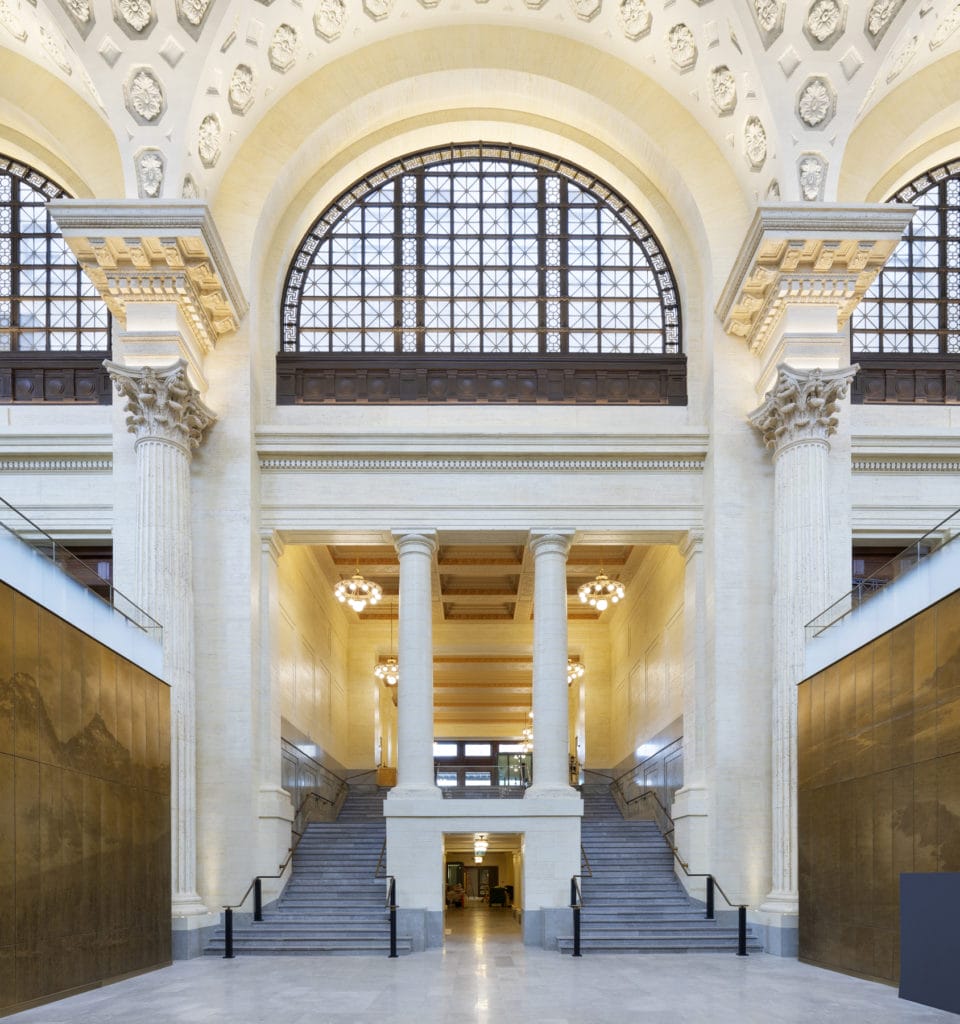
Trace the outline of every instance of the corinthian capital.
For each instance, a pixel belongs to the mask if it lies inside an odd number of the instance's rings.
[[[761,434],[766,445],[778,451],[791,442],[817,440],[825,442],[835,432],[838,419],[836,413],[838,404],[845,396],[850,382],[860,367],[854,366],[831,370],[796,370],[783,363],[778,366],[776,385],[767,393],[764,403],[748,416],[749,421]]]
[[[187,378],[187,364],[183,359],[163,368],[143,367],[127,367],[108,361],[103,362],[119,394],[126,399],[126,420],[128,431],[136,435],[138,442],[147,439],[165,441],[181,448],[187,453],[200,445],[205,431],[217,418],[204,404]]]

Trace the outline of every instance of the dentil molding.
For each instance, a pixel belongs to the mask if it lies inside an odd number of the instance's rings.
[[[805,202],[761,205],[757,210],[735,264],[715,308],[728,334],[745,339],[752,353],[762,354],[787,307],[796,304],[835,306],[840,330],[895,248],[916,210],[906,204],[864,204],[849,206]]]
[[[125,325],[127,305],[131,303],[172,303],[178,306],[201,352],[210,352],[219,338],[236,330],[248,307],[207,205],[187,200],[138,202],[125,200],[111,201],[60,199],[49,203],[50,212],[75,256],[113,314]]]

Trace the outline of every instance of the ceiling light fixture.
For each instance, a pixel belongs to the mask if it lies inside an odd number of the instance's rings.
[[[399,681],[399,666],[398,659],[393,653],[393,616],[391,611],[390,620],[390,643],[389,648],[390,654],[380,658],[375,666],[374,671],[376,678],[389,688],[397,688]]]
[[[585,673],[585,666],[578,660],[568,658],[567,667],[567,680],[569,686],[583,677]]]
[[[334,595],[339,602],[348,604],[356,613],[362,612],[369,602],[371,606],[378,604],[382,596],[382,589],[380,585],[372,581],[366,580],[360,573],[358,564],[356,572],[349,580],[340,579],[334,589]]]
[[[597,612],[603,612],[611,604],[616,604],[625,597],[625,586],[619,581],[610,579],[602,570],[593,581],[582,584],[578,589],[578,595],[581,602],[596,608]]]

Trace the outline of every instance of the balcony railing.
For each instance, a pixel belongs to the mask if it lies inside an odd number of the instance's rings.
[[[162,641],[162,625],[154,619],[108,581],[99,576],[92,567],[77,557],[62,543],[57,541],[21,512],[0,496],[0,529],[31,548],[112,608],[132,625],[158,642]]]
[[[960,530],[960,509],[958,509],[870,575],[855,580],[853,588],[807,623],[805,628],[807,641],[822,637],[830,629],[840,624],[889,584],[905,575],[927,558],[954,540]]]

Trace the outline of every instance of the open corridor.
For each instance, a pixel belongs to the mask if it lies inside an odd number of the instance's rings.
[[[812,1024],[869,1021],[873,1024],[932,1024],[957,1020],[954,1015],[900,1000],[894,988],[811,967],[789,959],[758,955],[743,959],[727,955],[595,956],[577,960],[519,944],[509,911],[460,910],[443,949],[395,959],[365,957],[196,959],[18,1014],[16,1024],[270,1024],[458,1024],[517,1021],[533,1024],[624,1024],[630,1020],[676,1024]]]

